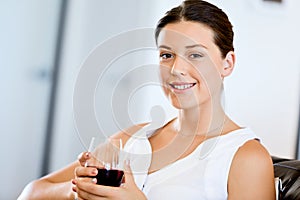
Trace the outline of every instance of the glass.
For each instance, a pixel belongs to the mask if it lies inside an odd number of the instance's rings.
[[[123,179],[124,173],[123,169],[122,148],[123,148],[122,141],[121,139],[114,139],[110,138],[106,140],[106,142],[98,146],[94,152],[92,153],[94,161],[92,163],[88,163],[88,166],[92,166],[97,168],[98,172],[97,176],[92,177],[97,179],[97,184],[101,185],[112,186],[117,187],[121,185]]]

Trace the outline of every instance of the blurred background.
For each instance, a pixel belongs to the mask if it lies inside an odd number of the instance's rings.
[[[73,115],[73,95],[76,79],[82,64],[89,54],[96,46],[115,35],[134,29],[147,27],[154,28],[159,18],[172,7],[179,4],[180,0],[151,1],[133,0],[120,1],[116,0],[105,1],[101,0],[29,0],[25,1],[9,0],[0,0],[0,71],[0,131],[1,135],[0,146],[1,167],[0,174],[1,179],[0,200],[15,200],[27,183],[47,173],[60,168],[76,159],[77,155],[87,148],[78,135]],[[237,61],[234,73],[225,81],[226,109],[230,116],[243,126],[249,126],[256,132],[272,155],[290,158],[299,158],[298,148],[299,136],[300,56],[299,52],[300,40],[299,8],[300,1],[296,0],[269,1],[263,0],[245,0],[233,1],[209,0],[226,11],[234,26]],[[149,117],[149,108],[159,103],[174,112],[160,96],[157,87],[148,87],[138,92],[145,97],[143,102],[137,103],[135,112],[138,117],[135,121],[146,121]],[[139,60],[127,59],[130,66],[142,63],[154,64],[157,60],[156,52],[151,52]],[[117,128],[112,119],[105,122],[111,135]],[[107,84],[106,90],[110,91],[114,85]],[[101,105],[98,111],[105,116],[110,114],[106,112],[101,112]],[[116,65],[126,65],[126,58],[123,63],[116,63]],[[122,89],[126,90],[127,85],[123,84]]]

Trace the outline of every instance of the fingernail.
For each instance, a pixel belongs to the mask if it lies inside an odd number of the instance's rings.
[[[90,181],[93,183],[97,183],[97,179],[95,178],[94,178]]]
[[[86,152],[85,156],[88,157],[90,157],[90,153],[88,152]]]
[[[78,192],[76,190],[76,187],[72,187],[72,191],[74,192]]]
[[[72,179],[71,183],[72,181],[72,184],[76,185],[76,180],[74,179]]]
[[[93,169],[91,173],[94,175],[95,175],[99,172],[98,171],[97,169]]]

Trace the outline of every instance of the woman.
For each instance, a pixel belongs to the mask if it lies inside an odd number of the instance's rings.
[[[84,163],[91,158],[91,153],[83,153],[79,160],[62,170],[49,175],[31,183],[23,192],[24,198],[33,199],[74,199],[76,194],[79,199],[135,199],[139,200],[174,199],[201,199],[260,200],[275,199],[274,175],[272,161],[266,149],[262,146],[254,133],[248,128],[241,127],[232,121],[225,113],[222,105],[223,79],[232,73],[235,61],[232,26],[227,16],[222,10],[211,4],[200,0],[186,0],[181,5],[170,10],[158,23],[155,35],[160,57],[160,74],[164,92],[174,107],[179,110],[178,117],[170,121],[162,127],[149,131],[145,131],[148,125],[138,125],[115,135],[113,137],[122,139],[125,144],[125,150],[133,154],[139,153],[132,151],[132,146],[138,146],[150,155],[144,160],[130,161],[129,165],[125,165],[125,180],[121,187],[112,187],[97,185],[94,180],[86,177],[93,176],[98,172],[94,167],[84,167]],[[141,134],[147,138],[141,142],[132,142],[136,139],[132,135]],[[134,164],[144,164],[144,168],[138,171]],[[131,167],[135,173],[131,173]]]

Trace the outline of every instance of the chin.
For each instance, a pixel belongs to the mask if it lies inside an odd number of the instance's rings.
[[[183,103],[181,103],[177,101],[171,101],[171,105],[177,109],[181,110],[196,109],[200,106],[198,104],[187,101],[186,101]]]
[[[185,99],[183,99],[179,101],[178,98],[171,98],[169,95],[169,100],[172,106],[176,108],[177,109],[185,110],[189,110],[191,109],[196,110],[200,108],[200,107],[204,107],[212,105],[211,104],[211,100],[210,98],[200,99],[197,100],[189,98]]]

